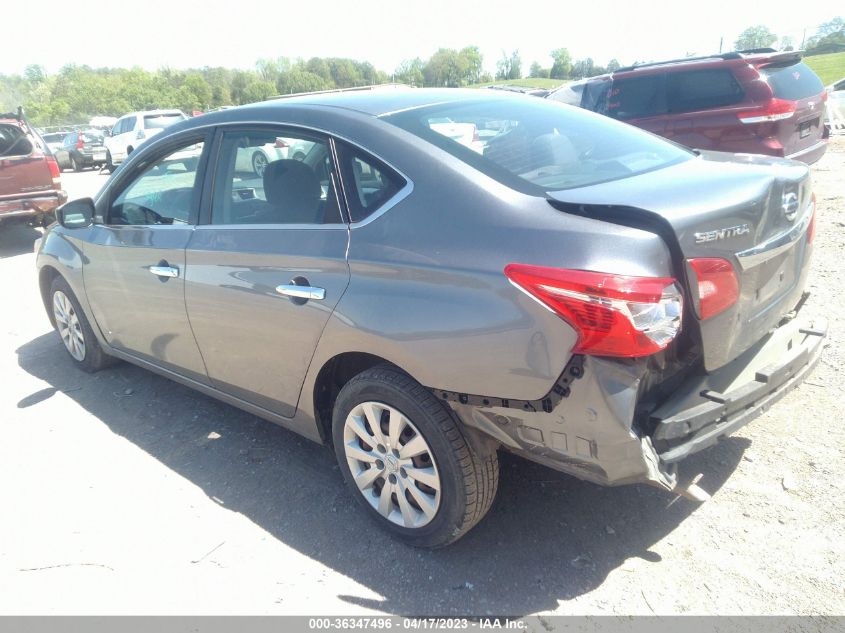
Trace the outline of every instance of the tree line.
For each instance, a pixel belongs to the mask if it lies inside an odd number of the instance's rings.
[[[92,68],[88,66],[68,65],[51,75],[38,65],[28,66],[22,74],[0,75],[0,111],[10,111],[23,104],[31,121],[42,126],[85,123],[96,115],[119,116],[129,111],[159,108],[178,108],[187,112],[262,101],[272,96],[337,88],[346,88],[395,82],[421,87],[459,87],[482,83],[516,80],[523,77],[523,60],[518,50],[501,52],[494,76],[484,70],[484,58],[477,46],[468,46],[461,49],[441,48],[426,60],[416,58],[403,61],[392,74],[376,69],[371,63],[347,58],[261,59],[249,70],[215,67],[181,70],[166,68],[151,72],[140,68]],[[579,79],[614,71],[621,66],[615,58],[605,66],[597,65],[591,57],[575,59],[565,47],[550,52],[547,65],[536,61],[530,64],[527,77],[562,80]],[[821,25],[804,44],[808,55],[845,50],[845,19],[837,17]],[[734,43],[735,50],[770,47],[792,50],[795,44],[790,37],[779,37],[763,25],[748,27]]]

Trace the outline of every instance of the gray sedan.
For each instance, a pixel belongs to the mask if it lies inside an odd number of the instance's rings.
[[[95,198],[67,203],[39,246],[37,262],[44,305],[74,363],[93,372],[121,358],[332,446],[352,494],[377,524],[415,546],[440,547],[460,538],[487,513],[497,491],[499,451],[507,451],[606,486],[642,482],[701,500],[706,495],[692,481],[679,479],[676,463],[749,422],[804,379],[818,361],[826,325],[800,318],[815,224],[815,201],[805,165],[782,159],[693,152],[614,120],[554,102],[494,91],[392,90],[306,96],[221,111],[174,125],[132,154]],[[237,168],[278,137],[308,150],[298,160],[278,157],[259,172]],[[474,132],[470,145],[443,133],[443,119]]]

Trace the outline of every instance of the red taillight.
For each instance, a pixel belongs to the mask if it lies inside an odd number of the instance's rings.
[[[683,305],[682,296],[673,278],[654,278],[625,276],[590,271],[559,269],[519,264],[509,264],[503,271],[511,282],[560,316],[576,330],[579,339],[572,352],[596,355],[622,357],[638,357],[656,353],[667,347],[680,330]]]
[[[275,143],[275,147],[279,149],[289,148],[289,145],[284,139],[280,138],[276,138]]]
[[[739,290],[738,281],[733,267],[729,261],[719,258],[695,258],[687,260],[690,267],[696,276],[698,292],[698,313],[701,320],[706,320],[721,313],[736,303],[739,296]]]
[[[54,180],[60,178],[60,171],[59,167],[55,158],[49,155],[46,159],[49,170],[51,176]]]
[[[811,215],[807,231],[807,238],[808,244],[812,244],[815,236],[816,228],[816,196],[813,192],[811,199],[811,203],[812,207],[811,211]]]
[[[82,136],[81,135],[77,137],[76,145],[76,149],[81,150],[84,148],[84,140]]]
[[[736,115],[742,123],[748,124],[777,121],[787,119],[793,116],[796,110],[796,102],[777,98],[772,98],[763,107],[739,111]]]

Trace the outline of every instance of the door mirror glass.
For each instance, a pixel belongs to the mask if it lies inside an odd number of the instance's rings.
[[[56,214],[56,218],[60,225],[66,228],[72,229],[77,228],[84,228],[92,225],[95,212],[94,201],[90,198],[82,198],[70,202],[57,209]]]

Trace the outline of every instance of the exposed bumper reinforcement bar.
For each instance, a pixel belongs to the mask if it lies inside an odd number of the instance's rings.
[[[752,349],[732,363],[685,386],[682,391],[652,414],[651,419],[655,426],[653,437],[662,463],[673,463],[714,444],[722,437],[732,433],[758,416],[804,380],[818,362],[827,330],[826,323],[817,320],[811,324],[795,319],[775,330],[767,341],[756,349]]]

